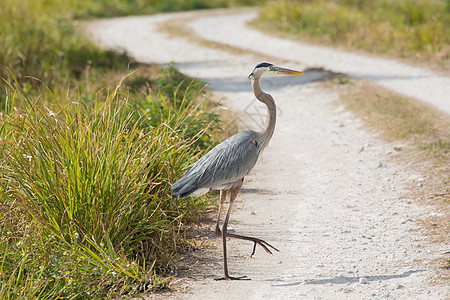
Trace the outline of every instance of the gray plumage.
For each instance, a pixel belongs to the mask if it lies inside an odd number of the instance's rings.
[[[208,191],[211,189],[221,190],[230,188],[243,179],[251,170],[254,166],[262,149],[262,142],[258,133],[250,129],[240,132],[224,141],[211,150],[199,160],[187,171],[183,177],[172,186],[173,193],[182,197],[186,197],[192,194],[198,190],[201,190],[200,194]]]
[[[299,72],[274,66],[273,64],[267,63],[262,63],[257,65],[249,77],[252,81],[252,85],[254,93],[257,99],[267,105],[268,113],[264,128],[261,132],[257,132],[250,130],[246,130],[238,133],[218,145],[211,150],[191,167],[180,180],[177,181],[172,187],[173,193],[182,197],[186,197],[192,194],[199,195],[206,193],[211,189],[221,190],[225,189],[229,189],[238,184],[248,174],[255,164],[261,151],[267,146],[275,128],[276,118],[276,106],[272,96],[262,91],[259,83],[260,79],[263,75],[267,76],[287,73],[292,72]]]

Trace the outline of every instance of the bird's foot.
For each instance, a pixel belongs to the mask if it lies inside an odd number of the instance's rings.
[[[226,236],[233,238],[241,239],[250,241],[254,242],[254,246],[251,255],[252,257],[255,253],[257,244],[258,245],[260,245],[267,253],[272,254],[272,253],[269,248],[270,248],[278,252],[279,252],[279,250],[270,244],[263,240],[258,238],[251,237],[234,234],[230,233],[226,233]]]
[[[216,281],[227,280],[252,280],[249,278],[246,277],[248,276],[241,276],[237,277],[227,276],[229,275],[226,276],[221,278],[217,278],[213,279]]]
[[[254,242],[253,252],[252,250],[251,257],[255,254],[257,244],[258,245],[260,245],[267,253],[272,254],[268,247],[269,247],[278,252],[279,252],[279,250],[265,241],[260,239],[254,238],[256,240],[252,241]]]

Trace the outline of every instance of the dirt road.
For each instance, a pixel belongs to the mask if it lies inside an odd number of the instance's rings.
[[[247,275],[252,281],[214,281],[213,277],[222,276],[222,262],[219,239],[212,238],[211,246],[196,255],[209,257],[209,264],[194,264],[189,276],[174,281],[177,291],[156,297],[180,299],[445,299],[448,294],[448,287],[431,284],[436,275],[429,264],[447,250],[443,245],[428,243],[417,224],[417,220],[433,213],[432,208],[419,205],[406,196],[414,184],[422,182],[422,175],[413,173],[390,159],[394,146],[376,139],[372,133],[362,130],[359,122],[334,102],[339,97],[339,90],[322,89],[318,82],[327,72],[309,72],[303,76],[262,79],[263,90],[272,94],[279,108],[278,122],[272,141],[247,179],[232,214],[230,225],[235,232],[262,238],[281,250],[271,256],[259,249],[253,258],[248,257],[253,246],[240,241],[230,240],[229,265],[231,275]],[[307,62],[306,57],[294,52],[292,42],[263,36],[257,32],[245,27],[244,23],[254,15],[254,11],[220,14],[215,12],[168,14],[145,17],[131,17],[91,22],[87,29],[99,43],[106,47],[124,49],[139,61],[164,64],[173,60],[182,72],[208,81],[214,93],[225,98],[223,104],[234,111],[242,128],[258,129],[265,115],[265,109],[254,98],[247,76],[256,64],[262,61],[268,55],[283,62],[282,66],[298,69],[323,66],[334,71],[347,72],[337,66],[348,59],[343,52],[332,52],[329,57],[330,65],[321,59]],[[408,92],[419,86],[415,96],[422,99],[439,99],[432,103],[446,111],[444,98],[436,95],[449,95],[450,80],[422,70],[431,79],[395,76],[383,79],[365,71],[377,68],[381,63],[379,59],[364,57],[364,65],[358,66],[360,60],[352,58],[352,65],[358,72],[347,71],[351,75],[376,80],[383,84]],[[203,38],[244,48],[259,46],[261,54],[255,53],[220,50],[220,47],[209,48],[197,43],[159,31],[159,23],[189,17],[188,26]],[[389,74],[389,63],[384,63],[383,75]],[[423,85],[434,88],[431,94],[422,89]],[[366,62],[375,59],[371,68]]]

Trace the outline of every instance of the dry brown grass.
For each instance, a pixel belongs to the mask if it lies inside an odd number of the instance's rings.
[[[292,1],[280,0],[266,2],[260,10],[259,17],[253,24],[268,32],[290,38],[316,44],[337,47],[347,50],[358,51],[402,59],[409,63],[433,69],[446,74],[450,73],[449,18],[450,4],[443,0],[408,0],[386,1],[323,0],[309,1]]]
[[[357,80],[352,80],[347,93],[342,97],[341,102],[350,110],[354,112],[367,123],[368,126],[379,131],[387,141],[401,140],[405,140],[416,143],[420,146],[432,149],[431,144],[438,144],[440,139],[443,143],[442,147],[448,151],[449,145],[445,145],[450,141],[450,123],[447,115],[428,105],[411,98],[398,94],[374,84]]]

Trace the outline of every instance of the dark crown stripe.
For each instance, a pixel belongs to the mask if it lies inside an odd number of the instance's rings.
[[[265,62],[263,62],[259,64],[254,68],[268,67],[273,66],[273,64]]]

